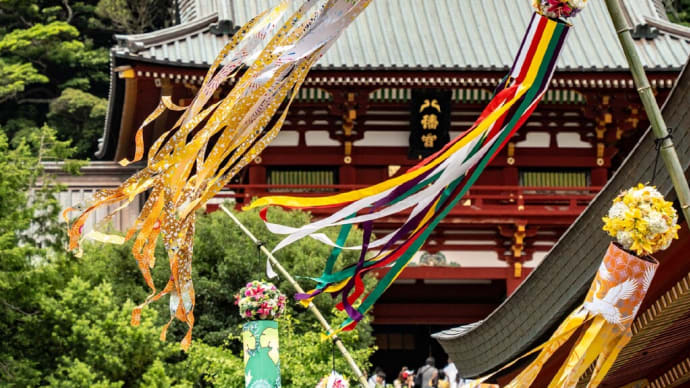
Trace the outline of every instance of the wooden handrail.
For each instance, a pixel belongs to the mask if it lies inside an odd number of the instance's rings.
[[[596,193],[603,187],[599,186],[565,187],[533,186],[513,186],[491,185],[475,185],[469,191],[513,191],[517,192],[534,191],[588,191]],[[313,189],[331,189],[354,190],[367,187],[369,185],[355,184],[312,185],[292,185],[256,184],[233,184],[226,185],[226,189]]]
[[[527,216],[542,212],[571,216],[575,216],[581,212],[600,190],[601,186],[573,187],[550,187],[479,185],[471,188],[461,201],[462,205],[453,210],[453,214],[469,216],[494,215],[501,214],[515,216]],[[258,197],[274,195],[287,195],[303,197],[321,196],[366,187],[366,185],[285,185],[253,184],[241,185],[235,184],[226,186],[224,191],[218,194],[217,198],[235,199],[245,204],[254,197]],[[322,214],[318,208],[311,211]]]

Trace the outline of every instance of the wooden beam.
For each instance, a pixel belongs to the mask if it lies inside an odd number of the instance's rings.
[[[406,267],[397,279],[425,279],[448,280],[478,280],[505,279],[512,276],[512,268],[508,267],[501,268],[497,267],[442,267],[422,266]],[[379,270],[371,271],[379,277],[385,276],[389,268],[384,268]],[[523,275],[525,276],[531,272],[533,268],[523,268]]]
[[[402,303],[398,304],[390,303],[377,303],[373,310],[374,319],[373,324],[385,324],[389,325],[400,324],[422,324],[453,325],[471,323],[482,319],[489,315],[497,306],[497,304],[447,304],[430,303],[414,304]]]
[[[463,87],[479,87],[492,88],[505,74],[506,69],[497,69],[493,71],[435,70],[413,69],[404,70],[400,69],[387,69],[379,70],[363,69],[359,70],[351,69],[336,70],[330,69],[313,69],[308,75],[305,85],[318,85],[331,92],[339,90],[352,90],[352,82],[337,82],[333,83],[329,80],[361,80],[356,86],[361,90],[373,91],[378,87],[392,86],[409,87],[420,87],[419,78],[434,81],[426,83],[432,87],[438,87],[435,80],[443,80],[442,88],[448,86]],[[563,72],[557,71],[554,76],[554,84],[563,79],[580,81],[580,86],[574,86],[569,89],[586,89],[607,91],[614,90],[633,90],[632,80],[629,72],[597,72],[587,71],[573,72],[569,71]],[[142,76],[150,78],[165,77],[171,78],[182,77],[194,77],[200,83],[207,71],[206,67],[192,68],[185,66],[177,66],[173,63],[165,65],[159,65],[147,63],[133,63],[135,69],[142,72]],[[667,71],[650,71],[648,78],[661,89],[670,89],[678,74],[677,70]]]
[[[133,147],[129,140],[131,139],[135,130],[137,123],[134,122],[137,109],[138,85],[138,80],[135,76],[130,78],[125,78],[125,93],[122,111],[118,141],[115,154],[115,162],[128,157]]]
[[[649,386],[651,388],[666,388],[688,386],[684,384],[690,381],[690,358],[687,358],[676,365],[654,380]]]

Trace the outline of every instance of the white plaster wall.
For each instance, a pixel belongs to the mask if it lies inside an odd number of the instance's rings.
[[[364,137],[360,140],[354,142],[354,146],[367,146],[390,147],[409,147],[409,131],[365,131]]]
[[[295,131],[280,131],[276,137],[269,145],[269,147],[292,146],[298,146],[299,142],[299,132]]]
[[[305,134],[305,139],[307,146],[333,146],[335,147],[340,146],[340,142],[331,138],[328,131],[307,131]]]

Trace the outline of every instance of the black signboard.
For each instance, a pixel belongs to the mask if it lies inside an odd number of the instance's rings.
[[[448,90],[428,89],[416,89],[412,91],[410,132],[408,157],[412,159],[420,159],[428,156],[439,150],[450,141],[449,135],[451,112],[451,100],[452,92]]]

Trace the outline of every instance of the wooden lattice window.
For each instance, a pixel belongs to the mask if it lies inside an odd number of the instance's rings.
[[[267,172],[267,184],[272,185],[307,186],[306,187],[274,188],[268,190],[272,192],[325,192],[334,191],[334,188],[328,188],[308,187],[308,186],[331,186],[337,184],[337,176],[336,169],[332,168],[302,168],[304,167],[286,168],[283,167],[279,168],[269,168]]]
[[[557,188],[578,187],[588,187],[590,182],[589,170],[585,169],[525,169],[519,171],[519,182],[521,186],[534,187],[553,187]]]
[[[376,340],[376,344],[379,350],[415,350],[415,339],[414,335],[405,333],[380,333],[375,335]]]

